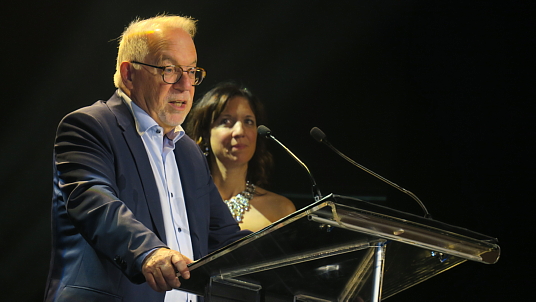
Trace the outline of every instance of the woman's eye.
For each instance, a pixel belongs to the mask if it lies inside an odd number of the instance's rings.
[[[246,124],[251,125],[255,125],[255,120],[249,119],[248,118],[245,122]]]
[[[220,124],[221,125],[227,125],[231,124],[231,120],[227,118],[223,118],[225,119],[221,119]]]

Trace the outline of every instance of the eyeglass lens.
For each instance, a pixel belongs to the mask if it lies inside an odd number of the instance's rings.
[[[164,69],[163,74],[163,79],[166,83],[173,84],[179,81],[185,71],[189,78],[194,81],[193,85],[199,85],[203,79],[204,75],[203,70],[198,68],[188,68],[187,70],[183,70],[180,66],[169,66]]]

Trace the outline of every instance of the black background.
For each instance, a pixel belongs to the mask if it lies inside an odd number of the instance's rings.
[[[257,94],[266,105],[273,134],[297,154],[311,169],[322,192],[371,197],[386,197],[380,203],[419,215],[422,211],[411,198],[352,166],[310,137],[308,133],[313,126],[321,127],[333,145],[358,162],[415,193],[424,202],[435,219],[499,238],[503,255],[497,264],[466,263],[393,297],[388,301],[515,301],[528,296],[535,279],[532,274],[534,191],[534,164],[532,144],[534,140],[534,5],[529,1],[488,2],[484,1],[238,1],[22,1],[13,3],[1,13],[2,45],[1,86],[3,115],[0,166],[1,187],[0,220],[2,251],[0,272],[3,301],[42,301],[50,253],[50,213],[52,150],[55,129],[60,119],[70,111],[112,95],[117,39],[125,26],[137,16],[144,18],[165,12],[191,16],[199,20],[196,42],[200,66],[208,70],[208,77],[197,90],[196,99],[218,82],[236,79]],[[272,176],[272,190],[290,196],[299,207],[309,201],[310,183],[305,171],[274,144],[269,142],[278,164]]]

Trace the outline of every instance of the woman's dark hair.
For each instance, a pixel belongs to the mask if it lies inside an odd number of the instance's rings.
[[[210,149],[210,137],[211,127],[214,121],[218,118],[225,108],[229,100],[238,96],[247,99],[252,110],[256,117],[257,125],[264,124],[264,108],[259,99],[255,96],[246,88],[242,87],[235,83],[231,82],[224,82],[217,85],[205,94],[195,105],[188,117],[188,121],[186,125],[186,132],[200,147],[204,151]],[[273,163],[273,157],[266,148],[265,139],[258,138],[256,142],[256,147],[255,152],[252,158],[248,163],[247,180],[256,185],[262,186],[267,184],[268,175]],[[214,155],[209,151],[209,162]]]

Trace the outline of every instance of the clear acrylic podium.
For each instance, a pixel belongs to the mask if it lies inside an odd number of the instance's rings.
[[[205,297],[205,301],[312,301],[380,301],[428,279],[468,260],[489,264],[497,262],[501,252],[496,239],[458,227],[366,202],[358,199],[332,194],[303,208],[260,231],[252,234],[191,264],[191,279],[182,281],[182,289]]]

